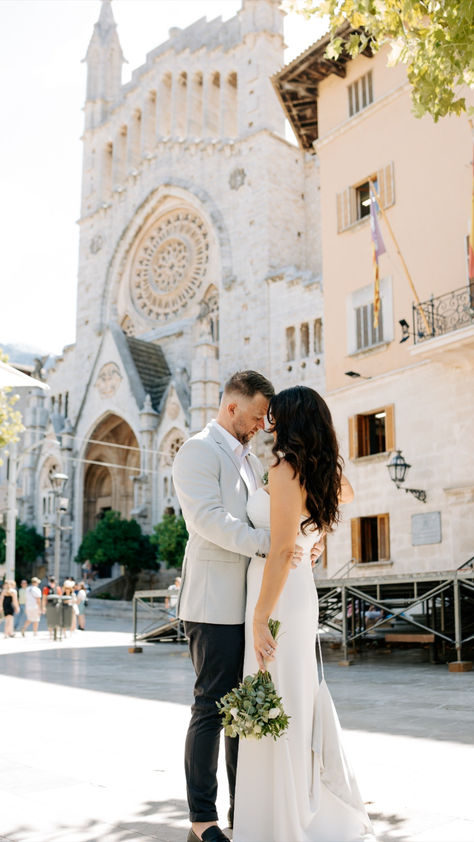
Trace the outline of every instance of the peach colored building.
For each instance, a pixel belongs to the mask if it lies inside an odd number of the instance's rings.
[[[474,334],[474,303],[467,272],[467,239],[470,226],[473,135],[467,117],[446,118],[435,124],[429,115],[417,120],[411,112],[410,88],[403,65],[387,67],[388,47],[375,54],[329,61],[324,56],[327,39],[320,40],[272,79],[301,146],[318,157],[320,173],[320,200],[324,303],[324,324],[327,398],[334,418],[346,463],[346,472],[355,489],[355,501],[346,508],[344,522],[328,542],[327,576],[348,572],[351,576],[454,569],[474,554],[474,459],[472,449]],[[384,213],[378,217],[386,252],[379,259],[381,306],[378,327],[373,326],[374,277],[370,225],[369,180],[375,185]],[[401,488],[397,488],[386,468],[391,453],[398,449],[411,467]],[[423,312],[413,309],[414,297],[387,223],[393,231],[417,291]],[[402,487],[425,491],[425,503]]]

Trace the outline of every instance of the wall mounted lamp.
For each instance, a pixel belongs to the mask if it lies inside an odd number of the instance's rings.
[[[408,323],[405,319],[398,320],[402,331],[402,337],[400,340],[400,345],[408,340],[410,336],[415,338],[419,340],[424,338],[426,335],[423,331],[419,330],[416,334],[414,332],[410,331],[410,327]]]
[[[397,450],[386,465],[391,479],[395,484],[398,489],[403,488],[405,492],[410,493],[420,501],[426,503],[427,499],[426,492],[423,490],[408,488],[403,486],[408,469],[411,467],[405,460],[402,454],[401,450]]]
[[[402,319],[398,321],[400,325],[402,330],[402,337],[400,340],[400,344],[401,344],[408,340],[411,334],[409,328],[409,326],[408,322],[404,319]]]
[[[371,377],[362,375],[358,372],[352,371],[346,371],[344,374],[347,376],[352,378],[371,379]]]

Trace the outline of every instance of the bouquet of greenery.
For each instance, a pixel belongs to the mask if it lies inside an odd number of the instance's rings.
[[[265,736],[272,736],[275,741],[287,730],[290,717],[285,714],[281,697],[277,695],[270,673],[258,671],[255,675],[246,676],[239,686],[223,696],[217,706],[223,718],[224,731],[226,736],[235,737],[243,737],[259,739]],[[276,641],[281,621],[270,619],[268,623],[272,635]]]

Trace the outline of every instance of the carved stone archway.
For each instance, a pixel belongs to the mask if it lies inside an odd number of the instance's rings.
[[[160,457],[159,462],[160,467],[159,474],[159,499],[161,516],[167,512],[172,512],[176,514],[180,512],[179,504],[174,487],[172,475],[172,467],[175,456],[186,438],[185,434],[177,428],[173,428],[168,433],[163,440],[159,448]]]
[[[97,424],[91,435],[85,451],[83,534],[96,526],[99,519],[109,510],[118,511],[124,517],[129,518],[134,502],[133,477],[139,476],[140,454],[137,439],[129,424],[122,418],[114,414],[109,414]]]

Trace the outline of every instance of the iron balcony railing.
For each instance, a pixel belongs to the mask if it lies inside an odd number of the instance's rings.
[[[474,323],[474,284],[450,292],[437,297],[433,297],[419,305],[413,305],[413,331],[415,344],[468,326]],[[427,333],[426,325],[421,310],[422,310],[431,332]]]

